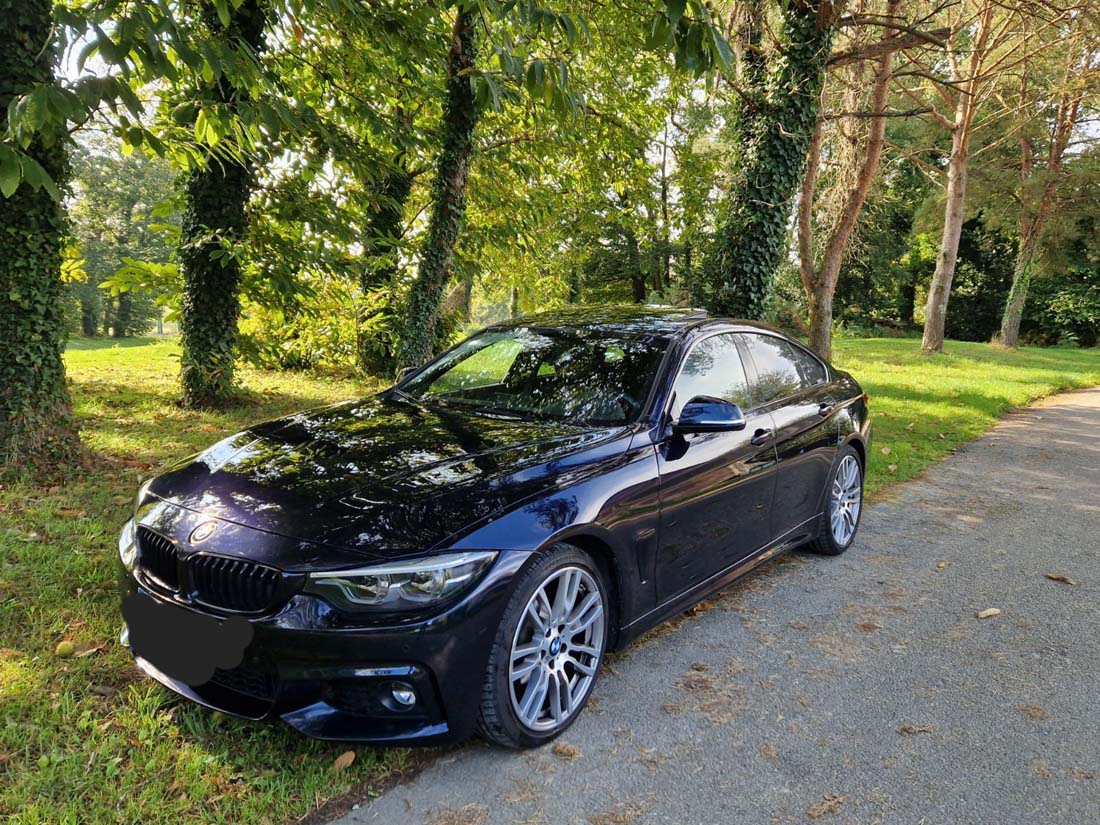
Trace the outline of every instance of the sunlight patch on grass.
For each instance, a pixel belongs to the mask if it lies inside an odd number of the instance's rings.
[[[895,482],[913,478],[963,444],[983,433],[1007,410],[1062,390],[1100,384],[1100,350],[1031,348],[1009,351],[978,343],[948,342],[946,355],[921,356],[913,339],[841,339],[836,342],[834,357],[836,365],[851,372],[869,394],[873,426],[872,445],[866,488],[873,496]]]

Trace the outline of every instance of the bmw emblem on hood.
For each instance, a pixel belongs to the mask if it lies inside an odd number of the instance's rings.
[[[189,535],[189,542],[192,544],[197,544],[202,542],[209,538],[217,530],[217,522],[213,521],[205,521],[196,526]]]

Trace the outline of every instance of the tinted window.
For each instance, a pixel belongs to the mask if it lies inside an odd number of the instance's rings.
[[[827,377],[825,369],[817,359],[786,341],[777,337],[765,335],[745,334],[743,338],[756,368],[757,380],[752,392],[754,405],[762,404],[794,394],[802,389],[825,381]]]
[[[488,331],[470,338],[399,388],[403,393],[425,403],[521,417],[561,419],[597,425],[625,423],[639,418],[667,346],[667,339],[653,336],[632,336],[584,330],[514,328]]]
[[[749,405],[748,385],[743,364],[733,336],[727,334],[713,336],[702,340],[692,348],[674,385],[675,398],[671,412],[674,419],[678,417],[684,405],[696,396],[706,396],[718,398],[737,404],[747,409]]]

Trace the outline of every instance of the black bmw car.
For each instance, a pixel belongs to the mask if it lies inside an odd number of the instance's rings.
[[[837,555],[851,546],[859,523],[870,426],[865,395],[855,380],[775,329],[682,309],[605,307],[532,315],[479,332],[378,395],[255,426],[171,467],[142,487],[120,541],[124,635],[140,668],[167,687],[203,705],[247,718],[280,718],[308,736],[384,743],[439,742],[475,733],[509,746],[538,746],[572,724],[591,694],[605,653],[627,645],[641,633],[790,547]]]

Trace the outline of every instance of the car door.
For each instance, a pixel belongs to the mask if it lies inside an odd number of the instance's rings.
[[[696,340],[680,363],[666,420],[673,423],[684,405],[696,396],[716,397],[741,405],[748,424],[740,431],[678,434],[669,425],[657,447],[661,502],[657,583],[659,602],[664,602],[727,567],[767,543],[770,537],[770,512],[775,481],[776,454],[771,436],[773,424],[769,413],[750,410],[748,377],[733,333],[719,333]]]
[[[812,527],[806,523],[820,512],[827,479],[836,454],[839,436],[834,410],[836,402],[827,367],[808,351],[782,337],[765,333],[742,333],[741,339],[752,366],[750,377],[753,403],[771,414],[774,424],[778,466],[771,525],[772,535],[778,537],[801,526]]]

